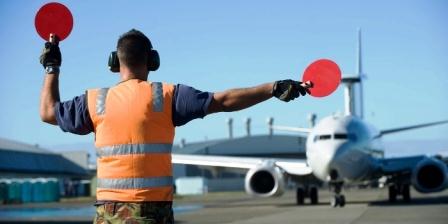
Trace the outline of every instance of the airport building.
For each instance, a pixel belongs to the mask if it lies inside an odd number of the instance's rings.
[[[40,147],[11,140],[0,138],[0,202],[7,203],[37,202],[52,201],[58,201],[60,196],[76,196],[90,194],[90,183],[91,173],[83,163],[83,158],[88,159],[87,152],[71,152],[66,155],[59,154]]]

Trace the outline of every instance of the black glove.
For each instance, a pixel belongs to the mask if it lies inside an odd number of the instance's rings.
[[[279,99],[283,101],[288,102],[297,98],[301,95],[303,96],[307,94],[307,93],[310,94],[309,89],[301,85],[302,83],[303,82],[287,79],[289,80],[284,80],[276,81],[274,84],[273,88],[272,95]],[[310,83],[309,87],[312,87],[312,84]]]
[[[41,55],[40,56],[40,62],[43,66],[45,68],[48,66],[60,66],[62,61],[61,57],[61,53],[58,44],[58,42],[50,43],[52,42],[46,42],[43,50]]]

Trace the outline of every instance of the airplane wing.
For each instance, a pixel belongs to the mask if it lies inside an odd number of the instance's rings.
[[[443,123],[448,123],[448,120],[444,120],[442,121],[434,122],[421,124],[409,126],[402,127],[389,129],[383,130],[380,131],[380,136],[387,134],[399,132],[408,130],[420,128],[436,125],[445,124]]]
[[[272,128],[276,130],[285,131],[293,132],[297,132],[301,133],[308,134],[310,133],[312,129],[308,128],[295,127],[285,126],[273,126]]]
[[[311,168],[309,167],[304,159],[286,159],[264,158],[247,157],[229,156],[222,156],[200,155],[192,155],[176,154],[172,154],[172,163],[179,164],[196,165],[198,166],[215,167],[245,169],[249,170],[263,164],[263,163],[268,162],[272,163],[274,165],[279,167],[283,170],[290,175],[302,176],[311,174],[312,172]]]

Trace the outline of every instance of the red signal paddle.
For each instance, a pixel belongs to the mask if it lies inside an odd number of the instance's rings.
[[[303,82],[311,81],[314,87],[310,88],[309,87],[310,95],[316,97],[324,97],[329,95],[335,91],[340,83],[341,79],[341,71],[338,65],[334,62],[328,59],[320,59],[310,64],[306,69],[304,73],[302,78]]]
[[[39,9],[35,17],[35,27],[38,33],[44,40],[48,41],[51,33],[55,34],[60,41],[61,41],[68,37],[73,27],[73,18],[71,13],[65,5],[54,2],[50,3],[46,4]]]

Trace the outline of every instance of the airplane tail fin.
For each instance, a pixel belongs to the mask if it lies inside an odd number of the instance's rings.
[[[363,90],[362,79],[366,76],[363,72],[362,55],[362,48],[361,29],[359,29],[358,32],[357,55],[356,72],[358,73],[354,75],[347,75],[341,80],[345,86],[344,92],[345,104],[345,114],[348,115],[359,116],[357,117],[363,118],[364,114],[363,107],[364,107],[363,102]]]

